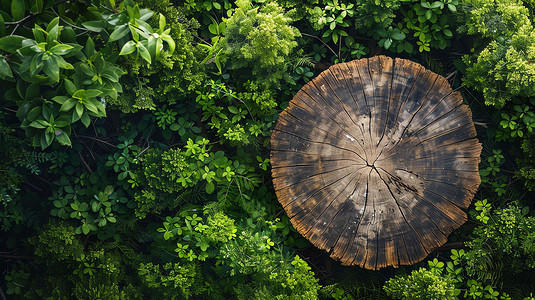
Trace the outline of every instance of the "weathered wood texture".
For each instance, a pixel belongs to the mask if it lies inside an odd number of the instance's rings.
[[[295,228],[319,248],[330,252],[331,257],[338,259],[345,265],[358,265],[368,269],[378,269],[389,266],[409,265],[421,261],[432,251],[446,242],[448,235],[467,220],[464,210],[469,206],[480,183],[478,168],[481,146],[475,137],[476,133],[468,106],[463,105],[460,93],[452,90],[446,79],[409,60],[378,57],[334,65],[303,87],[280,115],[271,138],[271,158],[273,181],[277,196]]]

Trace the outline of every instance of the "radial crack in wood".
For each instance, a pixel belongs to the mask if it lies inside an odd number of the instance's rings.
[[[445,243],[449,234],[467,220],[464,210],[469,206],[480,183],[478,166],[481,150],[468,106],[464,105],[460,93],[453,91],[446,79],[411,61],[378,56],[332,66],[303,87],[280,115],[271,138],[271,158],[273,182],[277,196],[295,228],[316,246],[327,251],[344,265],[357,265],[369,269],[413,264],[422,260],[432,251]]]

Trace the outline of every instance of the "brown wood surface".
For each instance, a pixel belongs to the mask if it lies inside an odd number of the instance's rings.
[[[277,196],[295,228],[316,246],[327,251],[344,265],[357,265],[369,269],[378,269],[390,266],[409,265],[421,261],[432,251],[445,243],[449,234],[467,220],[464,210],[469,206],[480,183],[478,166],[481,150],[468,106],[463,105],[460,93],[452,90],[446,79],[409,60],[378,56],[332,66],[303,87],[280,115],[271,138],[272,151],[271,158],[273,181]]]

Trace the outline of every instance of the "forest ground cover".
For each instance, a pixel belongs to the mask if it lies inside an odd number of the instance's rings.
[[[0,231],[0,298],[20,299],[398,299],[535,299],[535,225],[533,195],[535,184],[535,34],[533,29],[535,2],[528,0],[436,0],[339,1],[335,0],[217,1],[84,0],[70,1],[40,0],[5,0],[0,2]],[[480,167],[482,184],[468,212],[469,221],[452,235],[447,244],[418,265],[374,271],[342,266],[312,246],[295,231],[276,198],[271,184],[269,138],[278,115],[302,86],[330,65],[379,54],[410,59],[447,78],[470,106],[483,149]]]

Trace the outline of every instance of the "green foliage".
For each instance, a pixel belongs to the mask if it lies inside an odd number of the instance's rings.
[[[90,126],[90,117],[102,117],[106,115],[105,106],[106,100],[115,99],[122,90],[119,79],[124,73],[115,63],[114,47],[121,47],[120,55],[139,56],[148,63],[159,57],[165,41],[171,55],[176,45],[165,27],[165,18],[161,16],[159,29],[155,31],[145,22],[154,14],[149,9],[141,9],[131,1],[126,1],[115,10],[115,3],[111,4],[112,8],[93,5],[91,19],[77,18],[78,5],[66,12],[62,18],[49,6],[43,7],[43,1],[31,8],[22,5],[16,10],[11,10],[13,19],[18,19],[27,14],[42,14],[48,17],[53,11],[58,17],[35,18],[31,31],[20,29],[18,22],[10,34],[0,38],[0,63],[2,67],[0,79],[11,88],[4,97],[18,106],[17,116],[23,121],[21,127],[25,129],[27,136],[33,138],[33,144],[45,149],[55,140],[61,144],[71,146],[71,124],[81,120],[85,127]],[[85,37],[88,31],[103,42],[96,45],[91,37]],[[14,5],[24,1],[13,0],[3,3],[1,9],[10,2]],[[85,31],[77,36],[75,30],[85,30]],[[71,17],[78,22],[75,26]],[[7,20],[10,21],[10,16],[6,14]],[[60,25],[61,20],[67,26]]]
[[[465,254],[468,275],[476,275],[481,279],[487,279],[489,269],[494,269],[493,265],[499,262],[507,261],[508,266],[500,271],[517,273],[527,269],[531,269],[535,267],[535,218],[528,216],[529,208],[526,207],[522,209],[517,206],[513,205],[503,209],[498,209],[489,214],[489,205],[479,206],[483,209],[478,209],[477,204],[475,209],[481,210],[480,215],[484,225],[477,227],[474,231],[474,237],[468,244],[470,251]]]
[[[356,8],[357,12],[357,18],[355,22],[359,28],[363,27],[363,29],[370,29],[375,26],[379,26],[381,28],[388,28],[392,23],[396,15],[395,12],[400,9],[401,5],[404,0],[388,0],[386,1],[363,1],[358,3]],[[414,2],[409,0],[406,2]]]
[[[288,77],[285,72],[287,68],[287,62],[292,51],[297,45],[295,38],[300,36],[299,30],[289,25],[292,20],[284,14],[284,10],[275,3],[267,3],[259,7],[253,7],[249,0],[241,0],[237,2],[237,7],[226,21],[226,28],[220,46],[226,54],[226,60],[230,69],[237,70],[247,69],[259,80],[259,84],[265,88],[279,85],[279,81]]]
[[[139,1],[141,6],[146,7],[163,16],[171,32],[169,34],[175,45],[173,53],[162,51],[156,59],[159,63],[148,66],[137,61],[128,59],[128,66],[131,70],[127,77],[125,93],[116,101],[111,102],[123,111],[128,112],[138,109],[155,109],[155,103],[166,103],[175,104],[181,96],[193,91],[200,86],[205,77],[205,71],[200,62],[201,52],[192,43],[192,33],[188,23],[182,22],[182,13],[168,0],[161,1]],[[147,21],[151,26],[159,28],[162,24],[153,18]]]
[[[384,288],[388,295],[395,299],[456,299],[454,292],[455,288],[451,279],[441,276],[440,273],[427,270],[421,267],[419,270],[414,270],[409,276],[397,276],[388,280],[385,284]]]
[[[318,299],[318,292],[321,287],[318,282],[307,263],[297,256],[293,260],[290,267],[273,272],[267,276],[263,274],[266,278],[259,285],[254,287],[254,291],[251,286],[243,286],[237,289],[238,294],[237,299],[292,299]]]
[[[179,263],[174,263],[170,262],[163,265],[154,264],[151,262],[146,263],[140,263],[137,272],[144,285],[148,287],[147,294],[151,297],[156,297],[168,299],[188,299],[193,296],[198,295],[203,292],[203,280],[199,265],[195,262]]]
[[[78,258],[84,250],[84,248],[79,236],[75,232],[75,227],[64,221],[59,222],[51,222],[35,237],[29,240],[31,244],[35,246],[35,253],[44,263],[54,263],[48,259],[52,256],[58,261],[72,260]]]
[[[535,93],[535,85],[533,81],[535,70],[535,65],[530,62],[535,59],[534,44],[534,32],[528,9],[523,6],[521,1],[512,0],[502,1],[496,4],[491,1],[476,0],[465,2],[466,33],[477,34],[484,38],[491,40],[476,57],[465,56],[464,60],[469,66],[467,70],[467,75],[464,80],[467,85],[481,91],[484,95],[486,104],[501,108],[516,97],[533,97]]]

